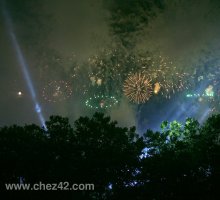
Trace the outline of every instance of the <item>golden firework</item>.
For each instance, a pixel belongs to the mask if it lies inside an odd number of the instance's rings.
[[[149,72],[148,73],[152,78],[152,80],[154,84],[154,93],[156,94],[160,93],[163,96],[167,98],[171,98],[171,95],[175,93],[176,91],[180,91],[188,88],[189,82],[188,84],[187,73],[179,71],[172,61],[170,61],[168,57],[160,56],[156,55],[152,57],[151,69],[147,71]]]
[[[154,93],[157,94],[158,94],[159,90],[160,92],[160,87],[161,87],[159,83],[157,81],[154,85]]]
[[[151,97],[152,93],[152,89],[151,80],[144,74],[140,73],[136,73],[128,76],[124,83],[123,88],[124,93],[130,101],[140,104],[140,103],[144,103]]]

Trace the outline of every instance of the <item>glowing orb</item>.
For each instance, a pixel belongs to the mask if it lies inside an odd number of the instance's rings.
[[[205,89],[205,94],[208,96],[213,97],[214,95],[213,87],[214,86],[210,85]]]
[[[135,103],[144,103],[151,97],[152,93],[151,79],[150,81],[144,74],[140,73],[136,73],[128,76],[124,83],[123,88],[124,93],[127,98],[131,101]]]
[[[91,97],[88,99],[87,99],[85,103],[87,107],[94,109],[107,109],[112,107],[116,105],[117,103],[118,105],[118,101],[114,96],[100,95],[96,95],[98,96]]]
[[[71,96],[72,94],[72,90],[70,86],[66,81],[61,80],[59,81],[53,81],[51,82],[43,88],[43,90],[42,94],[45,100],[49,102],[56,102],[65,100]]]
[[[20,90],[17,94],[18,96],[22,96],[23,95],[21,91]]]
[[[159,90],[160,92],[160,87],[161,87],[159,83],[157,81],[154,85],[154,93],[157,94],[158,94]]]
[[[102,83],[102,79],[99,78],[97,81],[97,85],[100,86]]]

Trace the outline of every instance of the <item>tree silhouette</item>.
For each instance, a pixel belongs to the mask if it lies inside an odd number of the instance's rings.
[[[176,121],[170,122],[162,122],[160,132],[154,132],[148,129],[142,138],[135,133],[135,128],[124,128],[117,126],[117,122],[113,121],[108,117],[101,113],[95,113],[91,118],[85,117],[81,117],[71,126],[68,119],[58,116],[51,116],[49,121],[46,122],[47,130],[35,125],[16,126],[16,125],[0,128],[0,159],[1,163],[0,178],[1,193],[5,191],[5,183],[30,183],[32,184],[41,182],[46,183],[57,183],[67,181],[71,184],[74,183],[92,183],[96,186],[94,191],[69,191],[65,193],[57,192],[46,193],[37,192],[39,193],[26,192],[22,193],[30,199],[39,199],[48,194],[47,198],[78,199],[169,199],[189,199],[193,197],[195,199],[218,199],[219,194],[218,185],[218,181],[220,177],[220,115],[215,115],[211,117],[201,126],[196,120],[190,118],[183,124]],[[16,193],[9,193],[12,195],[19,195]]]

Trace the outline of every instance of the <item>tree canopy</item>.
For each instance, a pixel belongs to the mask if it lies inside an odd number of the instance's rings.
[[[141,136],[136,133],[135,127],[127,128],[118,126],[116,121],[111,121],[110,117],[106,116],[101,113],[95,113],[92,118],[84,117],[80,117],[72,126],[68,119],[60,116],[53,116],[46,122],[47,130],[36,125],[16,126],[18,125],[0,127],[0,155],[1,165],[0,176],[1,192],[5,191],[5,183],[29,183],[34,184],[40,181],[46,183],[55,183],[68,181],[70,183],[92,183],[96,186],[94,191],[67,191],[65,193],[50,193],[48,197],[56,198],[60,196],[64,199],[157,199],[189,199],[192,197],[195,199],[217,199],[219,194],[218,187],[218,181],[220,177],[220,115],[215,115],[209,118],[204,124],[200,125],[196,120],[189,118],[182,124],[176,121],[170,122],[164,121],[161,125],[161,130],[156,132],[148,130]],[[40,192],[29,193],[24,193],[31,199],[39,199]]]

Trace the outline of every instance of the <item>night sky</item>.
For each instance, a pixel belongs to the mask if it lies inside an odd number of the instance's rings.
[[[129,0],[65,0],[61,1],[57,0],[1,0],[0,30],[0,89],[1,93],[0,102],[0,126],[15,124],[20,125],[34,123],[43,125],[42,119],[47,120],[50,115],[60,115],[69,117],[72,122],[80,116],[91,115],[96,111],[101,111],[109,115],[122,126],[131,126],[135,125],[140,133],[149,128],[158,129],[162,120],[176,120],[183,121],[188,117],[194,117],[201,122],[213,113],[219,112],[220,76],[220,0],[157,0],[153,1]],[[152,95],[145,103],[139,104],[130,101],[123,92],[124,82],[130,75],[144,71],[152,81],[152,89],[155,90],[155,78],[152,73],[160,68],[157,64],[152,65],[152,60],[158,61],[159,56],[166,58],[169,69],[164,71],[165,82],[161,82],[161,90],[156,94],[152,90]],[[93,102],[93,106],[98,106],[98,109],[86,107],[86,100],[100,95],[117,98],[118,103],[109,108],[103,110],[102,105],[112,104],[111,100],[107,99]],[[162,87],[167,83],[175,85],[175,92],[169,93],[170,99],[161,93],[167,89]],[[179,92],[176,88],[180,82],[176,73],[183,76],[184,84]]]

